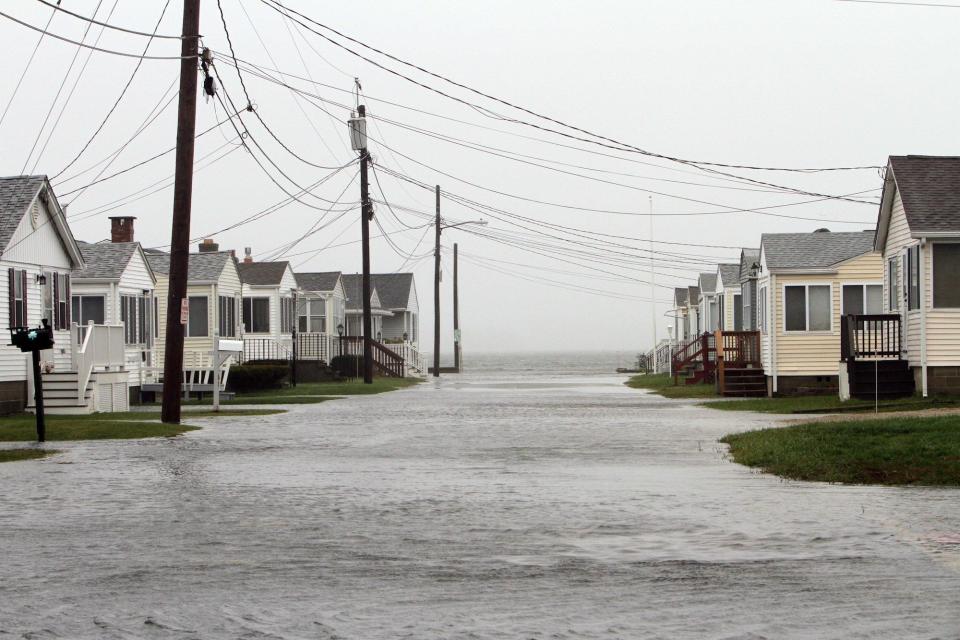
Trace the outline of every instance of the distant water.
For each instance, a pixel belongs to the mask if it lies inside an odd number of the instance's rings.
[[[636,352],[624,351],[551,351],[547,352],[503,352],[465,353],[464,358],[464,373],[479,376],[522,376],[533,374],[540,376],[584,376],[614,374],[618,367],[633,368],[636,363]]]

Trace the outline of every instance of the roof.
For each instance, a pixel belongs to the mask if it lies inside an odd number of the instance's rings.
[[[281,284],[284,275],[290,263],[286,261],[280,261],[278,262],[241,262],[237,264],[240,275],[240,279],[244,284],[268,286]]]
[[[331,272],[323,272],[295,273],[297,284],[300,289],[310,292],[326,292],[334,290],[338,281],[341,277],[341,272],[337,271]]]
[[[686,306],[689,298],[689,291],[687,287],[676,287],[674,293],[674,301],[675,307],[681,307]]]
[[[700,273],[698,282],[700,291],[710,293],[716,292],[716,272],[711,273]]]
[[[356,310],[362,308],[362,274],[342,274],[342,281],[346,298],[346,310]],[[371,278],[371,298],[379,297],[379,293],[377,288],[374,284]],[[379,307],[374,306],[373,308],[383,308]]]
[[[700,290],[698,286],[688,286],[688,305],[698,305],[700,300]]]
[[[855,232],[829,232],[765,234],[761,235],[761,243],[768,271],[782,270],[825,269],[847,260],[873,251],[874,243],[874,230]]]
[[[89,279],[94,280],[115,280],[119,281],[138,246],[137,242],[121,243],[104,242],[100,243],[94,243],[78,242],[85,264],[85,268],[73,272],[72,277],[77,280]]]
[[[721,280],[725,287],[728,287],[732,285],[739,285],[740,281],[740,267],[739,263],[723,263],[718,265],[718,270],[720,274]]]
[[[396,273],[392,274],[372,274],[372,284],[376,290],[382,307],[388,309],[406,309],[409,303],[411,290],[414,285],[414,275],[410,273]]]
[[[926,156],[908,155],[889,157],[889,165],[903,204],[904,210],[911,233],[926,232],[955,232],[960,234],[960,156]]]
[[[21,221],[26,211],[46,182],[46,176],[17,176],[0,178],[0,248],[6,248]]]
[[[228,261],[234,259],[230,252],[202,252],[189,254],[188,281],[197,282],[213,282],[219,279]],[[150,251],[146,255],[149,264],[155,273],[169,277],[169,268],[170,254]]]
[[[742,249],[739,267],[739,279],[741,283],[749,279],[750,277],[755,276],[754,265],[759,263],[760,255],[760,249]]]

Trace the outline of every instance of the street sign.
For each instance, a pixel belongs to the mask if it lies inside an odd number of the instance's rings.
[[[180,320],[180,325],[185,325],[188,323],[189,313],[189,303],[187,298],[183,298],[181,301]]]

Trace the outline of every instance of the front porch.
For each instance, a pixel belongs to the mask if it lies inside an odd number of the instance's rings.
[[[853,398],[864,400],[890,399],[913,396],[916,387],[914,376],[907,360],[903,358],[902,325],[900,314],[841,315],[841,348],[839,372],[840,396],[842,400]]]

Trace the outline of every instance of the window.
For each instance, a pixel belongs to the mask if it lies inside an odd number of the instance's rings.
[[[883,286],[878,284],[842,285],[842,314],[851,315],[878,314],[882,313]]]
[[[830,331],[832,326],[831,285],[790,285],[784,287],[784,331]]]
[[[154,333],[154,338],[159,339],[159,325],[161,320],[159,313],[159,302],[157,298],[154,298],[153,301]]]
[[[760,287],[758,294],[758,325],[761,332],[766,334],[768,325],[767,320],[767,287]]]
[[[905,263],[904,295],[907,301],[907,306],[908,310],[914,310],[919,309],[920,295],[920,257],[919,244],[908,248],[904,257]]]
[[[752,288],[754,285],[752,281],[748,281],[743,284],[742,305],[742,328],[745,330],[755,330],[756,326],[754,320],[752,304],[753,292]]]
[[[28,325],[27,312],[27,272],[24,270],[17,270],[10,268],[8,272],[9,319],[10,327],[24,327]]]
[[[960,244],[944,243],[934,243],[933,248],[933,265],[932,269],[933,287],[933,308],[960,308]]]
[[[738,294],[735,294],[733,299],[734,309],[734,331],[744,331],[743,320],[743,312],[742,295]]]
[[[137,314],[138,320],[137,324],[138,338],[138,344],[148,344],[151,335],[149,330],[150,322],[149,314],[150,306],[147,297],[141,296],[136,298],[137,302]]]
[[[887,266],[887,307],[888,311],[896,311],[899,309],[898,290],[898,263],[896,258],[889,258]]]
[[[208,297],[204,296],[190,296],[188,299],[188,319],[186,337],[205,337],[209,335]]]
[[[298,329],[300,332],[321,333],[326,333],[326,301],[322,299],[305,300],[300,306],[300,312],[298,318]]]
[[[71,311],[72,303],[70,289],[70,279],[69,274],[62,274],[54,273],[53,276],[54,287],[53,291],[54,307],[54,329],[69,329],[71,322]]]
[[[219,296],[218,304],[219,308],[219,335],[222,337],[235,337],[237,324],[236,315],[237,315],[236,308],[237,306],[235,298],[226,296]]]
[[[270,299],[266,297],[245,297],[243,300],[243,319],[244,331],[250,333],[270,333]]]
[[[292,333],[294,329],[294,318],[295,320],[294,305],[295,301],[292,297],[280,299],[280,329],[281,333]]]
[[[105,324],[105,298],[102,296],[78,295],[72,297],[72,314],[76,321],[81,326],[85,326],[91,322],[95,324]]]

